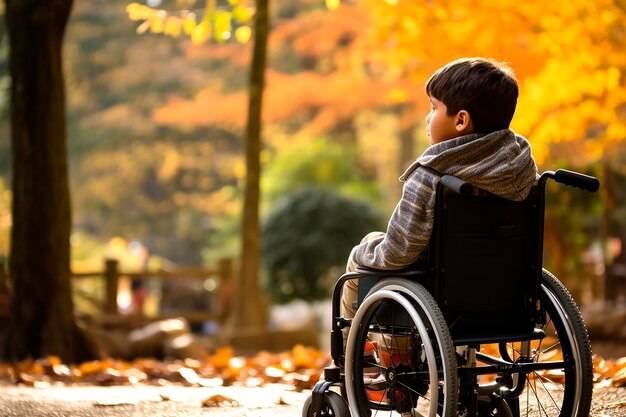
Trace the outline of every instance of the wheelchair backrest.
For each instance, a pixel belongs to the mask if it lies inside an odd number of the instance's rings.
[[[541,274],[541,258],[543,231],[543,198],[535,187],[527,199],[520,202],[510,201],[473,188],[454,191],[441,184],[438,188],[434,227],[429,250],[429,263],[434,272],[433,292],[449,326],[455,344],[490,343],[500,341],[505,337],[510,340],[527,338],[540,316],[538,293]]]

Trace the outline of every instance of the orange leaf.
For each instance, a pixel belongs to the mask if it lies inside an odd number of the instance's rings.
[[[227,406],[236,407],[241,406],[239,402],[229,397],[218,394],[211,396],[202,401],[202,405],[205,407],[216,407]]]

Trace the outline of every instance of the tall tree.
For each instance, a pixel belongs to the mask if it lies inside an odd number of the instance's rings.
[[[233,331],[248,329],[255,331],[263,330],[266,326],[266,315],[259,290],[260,242],[259,209],[260,183],[261,121],[268,32],[268,0],[256,0],[257,7],[254,26],[254,43],[249,85],[248,118],[246,132],[246,181],[243,214],[241,230],[242,250],[238,291],[239,295],[236,300],[231,325]]]
[[[65,98],[62,64],[62,43],[73,0],[6,0],[6,14],[9,42],[9,71],[11,78],[11,132],[13,177],[12,182],[13,200],[12,204],[13,224],[11,235],[10,273],[12,296],[9,351],[13,358],[38,357],[54,354],[71,363],[79,358],[75,349],[78,333],[75,327],[70,287],[70,250],[69,241],[71,226],[70,198],[66,149]]]
[[[245,181],[243,211],[241,223],[241,246],[240,269],[237,285],[238,294],[236,298],[232,315],[229,319],[223,336],[227,338],[232,335],[247,331],[257,334],[265,333],[267,322],[266,307],[259,289],[260,243],[259,209],[261,165],[260,157],[262,145],[261,140],[263,99],[269,26],[268,0],[257,0],[254,16],[254,40],[248,87],[248,109],[245,136]],[[167,15],[166,11],[159,11],[135,2],[128,5],[127,9],[130,20],[145,20],[137,29],[140,34],[150,29],[154,33],[161,33],[177,37],[183,32],[191,37],[192,43],[200,44],[214,37],[220,43],[230,38],[232,32],[240,42],[246,42],[253,31],[245,24],[252,16],[252,11],[241,1],[231,1],[232,11],[216,7],[216,0],[205,0],[206,5],[203,19],[197,24],[193,13],[186,11],[181,12],[181,16]],[[237,27],[233,32],[233,21]]]

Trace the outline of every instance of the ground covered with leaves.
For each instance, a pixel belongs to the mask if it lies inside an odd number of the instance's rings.
[[[86,408],[91,414],[98,413],[97,409],[104,407],[101,414],[109,416],[131,408],[136,411],[142,407],[148,409],[161,407],[159,415],[176,415],[182,408],[193,414],[198,406],[215,408],[216,417],[223,410],[228,415],[238,409],[242,417],[252,410],[259,415],[286,415],[300,408],[308,390],[318,382],[322,369],[330,363],[328,354],[298,344],[288,351],[280,353],[260,352],[250,357],[236,356],[231,348],[222,348],[202,360],[160,360],[148,358],[125,361],[110,358],[73,365],[63,364],[58,357],[25,360],[14,364],[0,364],[0,385],[19,387],[45,388],[44,390],[16,391],[11,395],[11,404],[1,404],[10,415],[21,406],[27,408],[42,403],[42,410],[33,415],[47,416],[46,399],[40,396],[48,392],[56,398],[67,388],[109,387],[119,389],[143,387],[141,391],[103,394],[99,391],[93,395],[90,408]],[[620,416],[626,407],[626,358],[610,359],[594,356],[594,405],[591,416]],[[181,391],[168,391],[167,389],[208,389],[197,394],[194,390],[195,399],[189,405]],[[76,406],[67,401],[51,403],[54,409],[66,407],[72,416]],[[160,387],[157,398],[140,397],[139,393],[155,396],[155,392],[146,390]],[[85,401],[89,395],[81,391],[77,393]],[[84,415],[85,409],[80,409],[76,415]],[[76,396],[76,392],[70,390],[71,395]],[[188,397],[192,391],[184,391]],[[26,400],[19,400],[21,394]]]
[[[218,349],[214,354],[206,356],[204,360],[189,359],[179,360],[160,360],[149,358],[141,358],[130,361],[107,358],[73,365],[62,363],[58,357],[52,356],[35,360],[29,359],[13,364],[0,364],[0,381],[37,387],[44,387],[52,384],[101,385],[99,386],[144,384],[153,385],[163,385],[174,384],[186,386],[205,387],[236,386],[255,387],[277,383],[293,387],[297,391],[312,388],[319,378],[324,367],[330,364],[329,356],[316,349],[297,344],[291,350],[280,353],[273,353],[262,351],[251,357],[236,356],[232,348],[226,347]],[[597,387],[626,387],[626,357],[618,359],[605,359],[596,355],[594,359],[594,382]]]
[[[13,364],[0,364],[0,381],[38,387],[45,387],[53,384],[92,385],[104,386],[145,384],[152,385],[166,385],[173,384],[200,387],[215,387],[235,385],[249,387],[257,387],[272,383],[284,384],[298,391],[311,388],[318,380],[323,369],[329,362],[328,356],[315,349],[296,344],[290,351],[275,353],[263,351],[251,357],[235,356],[232,348],[220,348],[213,355],[209,355],[203,360],[188,359],[180,360],[160,360],[148,358],[141,358],[130,361],[126,361],[109,358],[72,365],[62,363],[58,357],[52,356],[35,360],[29,359]]]

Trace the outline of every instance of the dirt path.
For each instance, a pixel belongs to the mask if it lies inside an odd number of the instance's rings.
[[[622,417],[626,416],[626,388],[622,387],[623,388],[598,388],[594,389],[594,394],[592,404],[592,413],[590,417]]]

